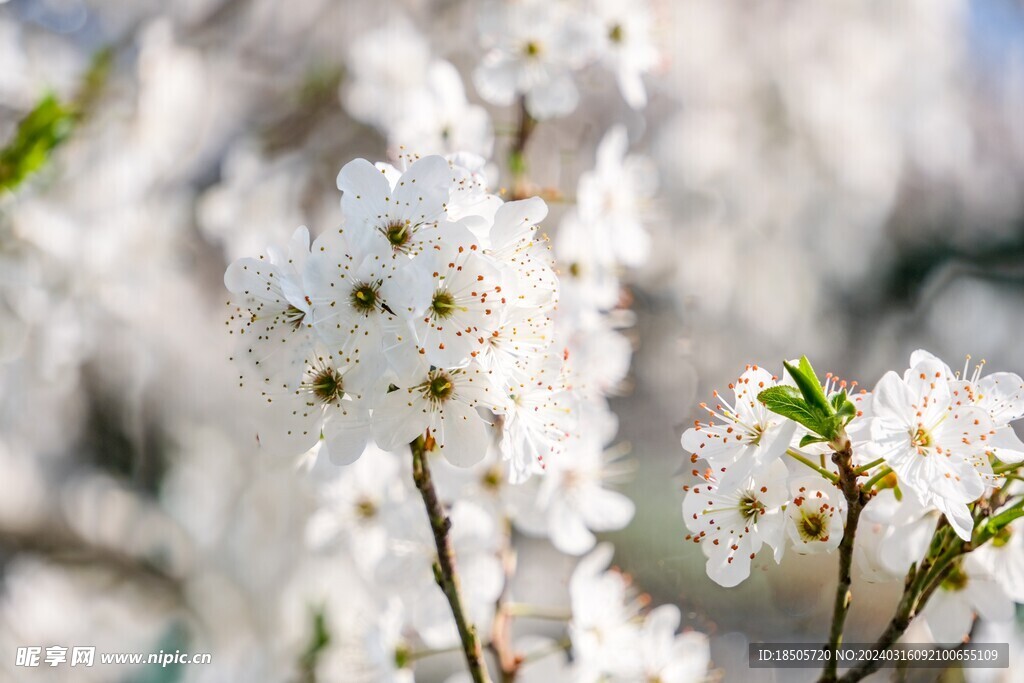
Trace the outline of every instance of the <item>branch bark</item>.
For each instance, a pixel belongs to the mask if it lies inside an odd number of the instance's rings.
[[[860,515],[865,502],[865,497],[857,481],[857,474],[852,462],[852,446],[847,439],[844,448],[833,453],[832,459],[839,469],[839,485],[847,504],[847,512],[843,538],[839,547],[839,573],[828,644],[829,649],[835,651],[841,644],[845,622],[852,600],[852,593],[850,589],[852,581],[852,568],[855,540]],[[828,659],[819,683],[834,683],[837,679],[838,660],[834,656]]]
[[[470,622],[463,607],[460,583],[449,533],[451,524],[439,500],[432,479],[426,455],[426,440],[421,435],[410,445],[413,459],[413,479],[422,497],[433,532],[438,558],[434,565],[434,578],[445,595],[456,623],[468,669],[474,683],[490,683],[482,652],[482,647],[475,628]]]

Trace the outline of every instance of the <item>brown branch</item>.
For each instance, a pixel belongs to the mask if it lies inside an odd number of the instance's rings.
[[[508,163],[512,176],[512,200],[525,199],[530,194],[527,180],[526,147],[537,123],[527,110],[525,97],[521,97],[519,101],[519,119],[516,136],[508,155]]]
[[[0,549],[13,554],[25,553],[43,557],[55,563],[71,566],[92,566],[102,568],[122,578],[127,579],[173,598],[178,602],[183,602],[182,579],[170,573],[146,558],[133,555],[116,548],[92,543],[62,525],[49,524],[28,529],[0,528]]]
[[[845,621],[849,611],[852,598],[851,586],[852,580],[852,567],[855,539],[860,516],[866,497],[857,481],[857,473],[852,463],[852,446],[847,438],[843,447],[832,454],[832,459],[839,469],[839,485],[847,504],[847,511],[843,537],[839,547],[839,574],[828,644],[829,649],[834,651],[841,645]],[[834,683],[837,679],[837,660],[834,656],[829,658],[819,683]]]
[[[516,556],[512,547],[511,522],[504,519],[503,542],[500,554],[504,577],[504,586],[496,602],[495,616],[492,624],[491,641],[488,647],[498,662],[501,675],[501,683],[514,683],[524,658],[515,652],[511,643],[511,634],[512,616],[506,606],[511,579],[515,572]]]
[[[435,580],[447,599],[457,626],[469,672],[474,683],[490,683],[483,657],[481,644],[474,625],[469,622],[462,604],[460,583],[449,533],[451,524],[439,500],[432,480],[426,455],[426,440],[421,435],[410,445],[413,459],[413,479],[422,497],[433,532],[438,558],[433,567]]]

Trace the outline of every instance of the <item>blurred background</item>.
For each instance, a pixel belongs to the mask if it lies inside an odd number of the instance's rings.
[[[259,253],[304,224],[316,235],[338,222],[336,171],[351,158],[393,159],[397,148],[360,111],[352,91],[368,59],[391,60],[395,79],[417,66],[423,48],[458,67],[469,103],[482,104],[469,75],[481,55],[474,0],[302,0],[11,0],[0,4],[0,147],[17,149],[26,115],[53,121],[31,163],[0,156],[0,679],[14,681],[299,681],[311,636],[305,590],[332,581],[334,569],[302,544],[316,497],[293,463],[259,458],[232,366],[222,274],[229,260]],[[639,505],[634,523],[614,535],[616,562],[658,601],[680,604],[688,624],[712,635],[712,657],[727,681],[805,680],[799,672],[744,671],[748,639],[817,640],[828,622],[835,558],[787,556],[780,568],[759,565],[741,588],[724,590],[705,577],[702,553],[683,540],[680,432],[698,416],[697,404],[751,363],[778,369],[782,359],[807,354],[817,365],[870,388],[886,369],[903,369],[912,349],[926,347],[957,368],[967,353],[996,367],[1024,374],[1024,3],[1014,0],[782,1],[652,0],[659,63],[645,77],[649,101],[642,111],[631,110],[607,76],[590,67],[577,75],[582,101],[571,116],[539,124],[527,150],[533,183],[556,202],[543,228],[553,234],[606,129],[625,123],[633,154],[646,155],[657,170],[657,191],[643,209],[653,244],[648,262],[624,274],[635,318],[633,367],[613,403],[636,473],[622,488]],[[52,642],[83,643],[116,652],[186,649],[213,653],[213,665],[160,670],[14,668],[15,647]],[[516,108],[484,105],[493,124],[494,158],[501,159],[515,136]],[[847,641],[868,640],[887,616],[863,599],[854,610]],[[365,36],[398,20],[419,34],[425,48],[398,37],[367,43]],[[898,586],[857,587],[890,597]],[[1022,641],[1011,628],[991,640]]]

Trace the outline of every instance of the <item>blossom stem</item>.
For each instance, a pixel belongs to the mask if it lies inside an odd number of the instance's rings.
[[[504,585],[496,603],[495,615],[492,623],[491,640],[488,647],[496,659],[500,670],[501,683],[514,683],[523,660],[515,651],[511,642],[511,615],[505,607],[512,578],[515,572],[516,556],[512,546],[512,532],[511,521],[507,518],[503,520],[502,543],[500,554],[504,578]]]
[[[829,650],[835,650],[841,645],[845,621],[852,601],[851,585],[852,581],[852,566],[856,533],[862,508],[866,501],[864,491],[857,482],[857,473],[852,464],[853,451],[848,439],[841,450],[834,452],[832,458],[839,470],[838,484],[843,493],[847,506],[846,520],[843,537],[839,547],[839,574],[828,644]],[[837,658],[831,657],[825,666],[820,683],[834,683],[837,679]]]
[[[553,608],[537,605],[522,603],[506,603],[503,608],[508,615],[517,617],[549,620],[556,621],[570,621],[572,617],[570,613],[562,609]]]
[[[519,99],[519,121],[516,134],[508,156],[508,164],[513,178],[512,199],[523,199],[528,195],[526,184],[526,167],[525,153],[527,144],[536,126],[537,121],[530,114],[526,105],[525,95]]]
[[[445,654],[461,651],[463,646],[459,645],[449,647],[430,649],[418,650],[409,652],[407,656],[407,661],[412,662],[422,659]]]
[[[455,563],[455,558],[449,533],[451,523],[440,502],[432,480],[426,454],[426,440],[421,436],[411,443],[413,478],[423,500],[433,532],[438,558],[434,565],[435,580],[445,595],[456,623],[469,672],[474,683],[490,683],[483,657],[481,644],[474,625],[470,623],[463,607],[460,582]]]
[[[835,483],[839,483],[839,477],[834,473],[816,464],[794,449],[787,449],[786,454],[799,462],[816,471],[831,482]]]
[[[905,579],[905,589],[892,619],[873,647],[879,650],[886,650],[893,646],[906,630],[915,616],[924,606],[949,573],[953,561],[962,554],[970,550],[958,542],[939,555],[926,558],[920,568],[912,567]],[[882,663],[881,659],[866,661],[850,670],[840,679],[838,683],[855,683],[874,673]]]
[[[1014,471],[1022,467],[1022,463],[1004,463],[993,467],[993,473],[998,474]]]
[[[879,458],[875,460],[854,470],[856,474],[860,475],[864,474],[868,471],[881,464],[885,462],[884,458]]]
[[[870,492],[877,483],[892,473],[892,469],[886,466],[880,469],[880,471],[876,473],[863,485],[863,489]]]
[[[523,663],[528,663],[538,661],[556,653],[567,651],[571,646],[570,638],[566,637],[548,646],[526,654],[523,659]]]

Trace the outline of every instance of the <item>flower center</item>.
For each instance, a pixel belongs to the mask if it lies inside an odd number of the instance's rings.
[[[494,492],[499,490],[501,486],[502,480],[500,472],[497,468],[489,468],[481,478],[481,483],[486,490]]]
[[[610,41],[617,44],[622,43],[624,38],[622,25],[618,24],[614,24],[610,30],[608,36]]]
[[[351,303],[354,309],[364,314],[368,314],[376,310],[378,302],[378,292],[372,285],[366,284],[360,284],[353,288],[351,295]]]
[[[755,497],[753,493],[748,493],[739,500],[738,509],[741,516],[746,520],[756,521],[760,515],[765,512],[764,505]]]
[[[750,444],[754,446],[759,445],[760,440],[767,428],[767,426],[759,423],[752,426],[750,430],[751,439]]]
[[[919,425],[917,429],[911,436],[911,443],[912,447],[916,448],[919,454],[923,455],[927,455],[927,449],[931,446],[932,442],[931,436],[923,426]]]
[[[309,388],[318,401],[326,405],[333,404],[339,401],[344,395],[342,374],[335,369],[330,367],[324,367],[316,371],[308,385]]]
[[[444,290],[437,290],[434,295],[430,307],[433,317],[440,319],[445,319],[449,318],[453,315],[456,308],[454,297],[448,292]]]
[[[293,305],[289,304],[283,315],[286,322],[295,329],[299,329],[305,316],[305,312]]]
[[[445,373],[441,371],[434,371],[431,376],[427,384],[427,392],[430,399],[437,402],[443,402],[449,398],[453,392],[453,386],[451,378]]]
[[[797,524],[798,533],[804,542],[825,540],[827,526],[824,517],[821,513],[806,513],[801,511],[801,518]]]
[[[384,229],[384,234],[394,249],[398,250],[406,246],[411,239],[411,233],[407,222],[399,220],[391,220]]]
[[[525,45],[523,49],[525,54],[529,57],[536,57],[540,55],[542,51],[542,47],[539,42],[533,41],[528,41]]]
[[[356,504],[356,512],[361,519],[371,519],[377,514],[377,506],[370,500],[365,498],[360,500]]]

